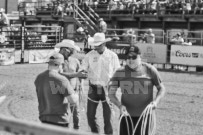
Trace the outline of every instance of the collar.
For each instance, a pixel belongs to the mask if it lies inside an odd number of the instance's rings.
[[[95,52],[100,55],[106,55],[107,53],[107,47],[105,45],[103,53],[101,54],[96,51]]]

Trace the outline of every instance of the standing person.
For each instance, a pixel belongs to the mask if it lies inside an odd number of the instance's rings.
[[[99,21],[99,32],[100,32],[105,34],[107,30],[107,25],[105,21],[104,22],[103,18],[100,18]]]
[[[97,133],[101,132],[100,131],[99,126],[96,121],[96,110],[100,100],[102,103],[103,108],[104,126],[104,130],[105,134],[113,134],[112,121],[112,113],[109,104],[109,102],[107,102],[107,85],[109,80],[112,76],[115,71],[120,67],[120,65],[118,57],[115,53],[110,50],[106,48],[106,42],[110,41],[110,39],[106,39],[104,33],[96,33],[93,37],[92,42],[88,43],[95,48],[95,49],[86,54],[85,58],[84,58],[81,66],[81,70],[87,71],[89,83],[88,101],[87,104],[87,120],[92,132]]]
[[[5,13],[4,9],[2,7],[0,10],[0,27],[5,27],[9,26],[9,21],[8,17]]]
[[[147,33],[145,34],[147,43],[154,44],[155,44],[155,35],[152,31],[152,29],[148,29]]]
[[[77,103],[78,101],[78,96],[74,91],[68,79],[65,77],[59,74],[59,73],[62,69],[62,65],[64,62],[64,56],[58,53],[54,53],[50,58],[48,65],[48,69],[37,76],[35,81],[34,83],[36,87],[36,89],[39,105],[38,107],[39,111],[39,118],[41,122],[45,123],[64,127],[68,127],[69,125],[69,119],[71,115],[69,104]]]
[[[74,52],[74,50],[77,50],[77,48],[74,41],[73,40],[65,39],[62,42],[57,44],[56,47],[59,46],[60,48],[60,49],[59,53],[63,55],[64,57],[63,72],[66,73],[74,73],[78,72],[79,68],[80,68],[80,64],[79,60],[73,57],[71,57]],[[73,128],[75,129],[79,129],[79,102],[78,102],[75,104],[71,105],[71,110],[73,114]],[[68,78],[72,87],[77,94],[79,94],[80,88],[80,83],[78,79],[79,78],[74,77],[72,78]]]
[[[141,55],[140,49],[136,46],[131,46],[126,52],[127,57],[126,66],[121,68],[117,70],[109,83],[109,95],[110,101],[111,101],[120,109],[120,113],[125,115],[127,111],[128,112],[132,119],[134,127],[136,125],[141,114],[145,108],[148,104],[153,103],[154,110],[157,106],[161,98],[164,96],[165,90],[162,80],[156,68],[146,63],[142,62],[141,61],[140,55]],[[128,130],[125,118],[121,118],[120,129],[120,135],[126,135],[128,134]],[[117,88],[121,88],[122,95],[121,99],[121,103],[116,96],[116,91],[119,89]],[[141,122],[138,126],[138,129],[135,134],[137,135],[141,135]],[[153,98],[153,88],[155,85],[158,91],[155,98],[154,96]],[[130,120],[128,118],[128,123],[130,124]],[[132,134],[132,131],[130,131],[130,134]],[[131,127],[130,125],[128,126]]]

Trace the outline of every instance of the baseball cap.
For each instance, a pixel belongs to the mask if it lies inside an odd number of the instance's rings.
[[[136,56],[141,54],[141,52],[138,46],[133,46],[129,47],[126,51],[126,55],[130,56],[128,55],[132,56],[135,56],[136,54]]]
[[[60,64],[64,63],[64,56],[62,54],[58,53],[54,53],[49,59],[49,63],[51,63],[60,65]]]

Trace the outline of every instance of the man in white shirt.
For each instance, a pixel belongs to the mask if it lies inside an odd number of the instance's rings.
[[[87,107],[87,120],[92,132],[96,133],[100,133],[99,126],[96,121],[96,110],[100,100],[102,103],[103,108],[104,126],[104,133],[109,135],[113,134],[112,122],[111,118],[112,114],[107,97],[108,93],[107,92],[107,86],[110,79],[113,75],[114,73],[120,66],[119,60],[117,55],[112,51],[106,48],[106,42],[110,41],[112,39],[106,39],[104,33],[96,33],[92,39],[93,40],[89,40],[89,45],[93,46],[94,50],[90,51],[85,57],[83,61],[81,66],[81,70],[87,71],[88,74],[89,84],[88,100]]]

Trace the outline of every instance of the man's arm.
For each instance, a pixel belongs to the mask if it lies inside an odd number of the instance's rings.
[[[164,97],[166,90],[165,91],[165,87],[162,82],[161,84],[160,82],[160,84],[156,86],[156,87],[158,91],[156,96],[153,102],[155,103],[155,108],[157,105],[158,103],[159,105],[160,100]]]
[[[66,77],[65,79],[62,83],[62,87],[64,87],[66,91],[65,90],[64,96],[66,96],[70,104],[76,104],[77,103],[79,99],[78,95],[73,89],[73,88],[70,83],[68,79]]]
[[[59,73],[62,75],[68,78],[76,78],[74,77],[83,78],[87,78],[87,74],[84,72],[80,72],[72,73],[62,72],[64,73]]]
[[[109,84],[109,89],[108,96],[111,102],[115,104],[119,109],[120,110],[120,114],[128,115],[126,107],[123,105],[122,104],[119,100],[116,95],[116,92],[118,88],[117,86],[111,86],[113,85],[113,81],[112,80]]]

